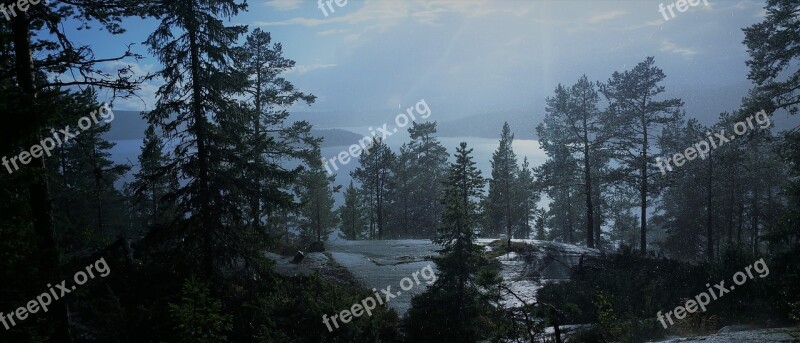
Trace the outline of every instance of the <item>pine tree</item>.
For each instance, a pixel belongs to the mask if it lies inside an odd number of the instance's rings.
[[[800,10],[800,4],[792,0],[768,0],[765,6],[766,14],[764,21],[743,29],[745,36],[744,43],[747,47],[751,58],[745,62],[750,69],[748,77],[756,83],[757,100],[768,113],[772,113],[775,109],[783,108],[794,114],[798,113],[800,102],[800,92],[796,84],[800,78],[800,70],[795,63],[800,56],[800,51],[788,48],[800,45],[800,28],[797,24],[797,14]],[[765,100],[771,102],[768,107]],[[751,109],[757,111],[762,108]]]
[[[414,122],[408,130],[411,139],[408,145],[408,153],[411,159],[410,168],[413,200],[412,205],[412,227],[415,232],[413,237],[424,238],[433,237],[440,223],[442,208],[441,201],[444,191],[443,186],[447,176],[448,162],[448,155],[447,150],[436,137],[437,127],[437,122],[418,123]]]
[[[543,123],[547,124],[543,128],[557,132],[558,133],[545,136],[555,140],[544,146],[562,145],[568,148],[570,152],[580,156],[582,178],[583,198],[586,204],[585,209],[586,242],[588,247],[595,247],[595,224],[599,224],[594,203],[599,195],[595,194],[598,172],[602,166],[593,164],[598,160],[595,152],[602,150],[608,137],[608,133],[604,126],[602,114],[598,107],[599,97],[593,83],[584,75],[579,80],[576,84],[568,88],[559,85],[555,90],[555,96],[547,98],[547,113]]]
[[[90,125],[85,131],[78,128],[70,130],[77,136],[59,148],[57,169],[52,188],[53,195],[60,200],[53,212],[64,220],[57,221],[58,226],[66,224],[66,228],[59,227],[59,232],[71,232],[61,240],[69,251],[80,251],[90,247],[96,249],[111,244],[110,238],[123,234],[126,230],[129,219],[125,216],[123,196],[113,185],[128,172],[130,166],[117,164],[112,161],[110,151],[116,144],[108,141],[102,137],[110,128],[109,124],[100,119],[97,124]],[[94,98],[94,94],[90,92],[76,103],[72,118],[63,118],[65,122],[75,122],[78,118],[89,116],[91,112],[101,111],[105,113],[113,113],[107,106],[93,105],[89,104]]]
[[[415,190],[413,182],[414,174],[417,171],[413,163],[414,159],[410,151],[407,142],[401,146],[399,154],[392,164],[392,178],[389,179],[388,219],[390,231],[395,238],[415,236],[412,230],[417,230],[420,228],[416,225],[415,206],[415,194],[420,193]]]
[[[545,220],[546,211],[541,210],[537,210],[535,216],[535,240],[546,240],[546,230],[545,226],[546,218]]]
[[[651,153],[652,144],[657,138],[656,126],[667,124],[673,120],[672,113],[684,105],[680,99],[655,100],[665,89],[660,84],[666,77],[662,70],[655,66],[654,57],[649,57],[630,70],[622,73],[614,72],[606,84],[601,85],[601,90],[609,103],[609,122],[605,124],[615,128],[612,141],[613,150],[620,152],[618,158],[629,178],[634,180],[635,186],[639,191],[640,207],[640,252],[647,253],[647,217],[648,199],[654,191],[649,188],[651,176],[655,173]]]
[[[557,240],[574,244],[577,240],[575,236],[575,228],[580,227],[585,217],[581,215],[575,204],[581,203],[581,197],[583,193],[580,188],[581,181],[580,165],[566,146],[559,144],[551,144],[554,140],[550,137],[559,133],[550,129],[543,123],[536,127],[541,146],[548,156],[548,160],[543,164],[535,168],[536,179],[542,190],[551,200],[546,218],[546,224],[550,229],[548,233],[550,239]]]
[[[95,58],[95,53],[90,46],[78,44],[73,38],[74,31],[90,28],[89,22],[95,23],[103,29],[113,34],[123,33],[119,23],[123,17],[140,13],[142,5],[130,0],[115,1],[98,0],[90,1],[40,3],[31,11],[18,10],[10,20],[2,25],[2,60],[3,106],[6,123],[0,127],[0,154],[7,155],[40,143],[56,120],[60,105],[74,93],[66,87],[80,88],[101,87],[114,91],[118,96],[130,96],[141,80],[131,76],[130,67],[121,68],[115,72],[105,70],[109,63],[137,57],[128,50],[120,56],[108,58]],[[26,171],[10,179],[28,187],[14,194],[27,200],[28,209],[20,219],[23,226],[31,225],[39,253],[28,264],[37,266],[36,273],[44,279],[61,279],[59,268],[62,264],[62,250],[58,245],[46,161],[40,158],[26,167]],[[53,332],[34,339],[51,339],[62,342],[73,342],[69,321],[70,315],[67,303],[56,303],[51,310]],[[69,78],[53,77],[70,74]]]
[[[370,214],[369,221],[369,235],[370,239],[384,239],[384,229],[386,225],[387,203],[390,186],[391,172],[392,166],[396,158],[394,154],[384,142],[379,138],[374,138],[368,152],[362,153],[359,159],[360,166],[355,169],[350,175],[361,184],[362,194],[366,195]]]
[[[705,160],[693,161],[671,171],[665,170],[667,186],[662,195],[660,202],[656,208],[659,212],[652,219],[654,225],[664,227],[667,233],[663,246],[669,251],[686,258],[701,258],[703,251],[701,243],[705,240],[707,203],[705,197],[699,194],[706,193],[707,165],[713,157],[707,156]],[[669,157],[674,153],[683,151],[687,142],[697,142],[706,138],[705,132],[715,128],[707,128],[701,125],[694,119],[686,121],[682,115],[677,115],[676,120],[679,124],[670,126],[675,128],[665,129],[659,144],[661,153]],[[686,244],[686,242],[696,242],[696,244]],[[711,153],[716,155],[717,151]]]

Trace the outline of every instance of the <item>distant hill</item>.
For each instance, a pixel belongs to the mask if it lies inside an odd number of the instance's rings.
[[[135,140],[142,140],[144,137],[144,132],[147,127],[147,122],[141,117],[141,112],[133,111],[114,110],[114,119],[111,123],[111,127],[105,138],[112,141]],[[312,129],[312,134],[316,137],[324,137],[322,147],[327,147],[349,145],[363,137],[364,136],[342,129]]]
[[[508,121],[517,139],[535,139],[534,127],[540,122],[541,114],[533,115],[536,111],[532,109],[516,109],[505,111],[499,111],[488,113],[481,113],[458,119],[442,119],[442,116],[430,117],[425,120],[438,121],[438,135],[442,137],[460,137],[467,136],[485,138],[499,138],[501,129],[504,121]],[[381,122],[385,122],[391,125],[393,119],[396,114],[390,110],[331,111],[311,112],[293,112],[290,118],[294,120],[305,120],[316,126],[327,127],[358,127],[372,125]]]
[[[341,129],[312,129],[311,134],[316,137],[323,137],[324,139],[322,146],[323,147],[347,146],[352,144],[362,138],[363,138],[363,135],[359,135],[350,131]]]

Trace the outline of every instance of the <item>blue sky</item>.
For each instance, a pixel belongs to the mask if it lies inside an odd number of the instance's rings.
[[[670,1],[580,1],[362,0],[349,0],[326,17],[315,1],[291,0],[248,1],[250,11],[232,19],[231,23],[244,24],[271,32],[274,41],[283,43],[284,56],[297,61],[297,68],[286,76],[301,90],[315,94],[319,99],[310,109],[306,107],[295,109],[306,111],[358,111],[377,118],[392,117],[398,107],[408,107],[424,97],[441,120],[509,109],[544,110],[544,100],[558,83],[573,84],[583,73],[593,80],[606,81],[613,72],[627,69],[651,55],[667,75],[666,87],[669,96],[683,98],[690,116],[712,120],[720,111],[736,109],[751,84],[747,79],[746,52],[741,29],[764,19],[763,2],[750,0],[710,0],[708,7],[702,3],[665,21],[658,4],[670,5]],[[141,72],[157,70],[158,64],[141,44],[153,28],[154,22],[135,19],[124,22],[127,34],[115,38],[95,32],[78,33],[76,40],[92,45],[100,58],[120,52],[125,43],[138,43],[134,49],[147,57],[134,66]],[[140,91],[141,100],[114,102],[117,109],[151,110],[157,82],[150,82]]]

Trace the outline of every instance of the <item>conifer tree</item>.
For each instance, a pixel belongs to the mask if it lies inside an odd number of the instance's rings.
[[[367,152],[362,153],[359,159],[360,166],[351,172],[351,176],[361,184],[362,194],[366,195],[369,212],[369,235],[370,239],[384,239],[384,229],[386,225],[386,217],[389,197],[391,173],[392,166],[396,158],[394,153],[390,149],[380,138],[373,138],[373,143]]]
[[[355,240],[362,238],[367,225],[367,219],[365,216],[365,209],[362,198],[357,188],[356,189],[352,180],[344,193],[344,202],[338,211],[340,219],[342,233],[346,239]]]
[[[492,167],[492,176],[489,182],[489,191],[485,201],[486,217],[489,232],[495,233],[505,231],[509,246],[519,222],[515,220],[515,209],[517,205],[515,197],[518,167],[516,157],[512,147],[514,137],[507,122],[503,124],[499,147],[493,154],[491,163]]]
[[[536,189],[535,184],[534,175],[526,156],[518,172],[517,184],[514,188],[515,192],[515,216],[516,220],[519,224],[517,226],[519,230],[518,236],[530,239],[532,229],[531,222],[534,217],[537,210],[536,206],[540,199],[540,195]]]
[[[324,168],[318,147],[315,154],[317,158],[312,158],[308,169],[304,170],[299,177],[295,191],[300,198],[299,223],[305,242],[320,242],[326,239],[338,223],[338,219],[333,209],[334,203],[333,194],[339,191],[340,186],[332,186],[336,176],[329,176]]]
[[[585,230],[587,247],[595,247],[595,224],[600,224],[594,209],[598,204],[594,203],[597,196],[595,189],[597,185],[596,175],[602,166],[594,164],[598,161],[596,153],[603,148],[608,136],[602,114],[598,107],[599,98],[594,84],[584,75],[572,87],[564,87],[560,85],[555,89],[555,96],[546,98],[547,106],[543,129],[554,131],[558,133],[544,136],[554,140],[543,146],[561,145],[566,147],[570,152],[578,156],[581,166],[583,198],[585,202]]]
[[[155,109],[146,115],[146,119],[176,144],[164,173],[176,173],[188,181],[168,196],[176,200],[178,210],[173,228],[174,238],[184,243],[174,246],[183,251],[183,268],[201,273],[208,279],[216,275],[216,266],[226,258],[217,255],[225,231],[222,217],[240,217],[232,212],[237,210],[225,203],[231,198],[225,194],[233,190],[229,178],[225,173],[230,166],[224,164],[222,147],[227,146],[217,124],[235,108],[234,94],[241,94],[248,83],[242,72],[233,68],[232,59],[235,55],[234,44],[247,27],[241,26],[226,26],[220,17],[232,17],[246,8],[245,4],[230,0],[215,1],[201,0],[160,2],[157,10],[161,21],[145,43],[165,67],[156,74],[165,81],[157,93],[158,98]],[[240,235],[226,237],[232,239]],[[226,246],[233,247],[229,241]]]
[[[674,120],[673,113],[683,106],[682,100],[676,98],[660,100],[656,98],[666,90],[660,84],[667,76],[656,65],[653,57],[647,57],[644,61],[639,63],[631,70],[620,73],[615,71],[609,80],[600,87],[609,104],[608,110],[610,117],[606,125],[616,128],[611,143],[613,149],[618,152],[618,159],[627,175],[634,182],[632,186],[639,191],[640,209],[640,252],[647,253],[647,216],[648,200],[655,192],[650,188],[652,175],[656,173],[651,152],[652,147],[657,140],[657,127],[667,124]]]
[[[471,154],[473,150],[467,148],[467,143],[461,142],[455,153],[455,162],[450,165],[443,202],[444,208],[441,227],[437,238],[433,241],[442,247],[436,260],[439,271],[436,283],[420,296],[412,300],[413,308],[409,315],[412,322],[412,338],[440,341],[474,342],[481,336],[479,318],[487,306],[482,302],[476,281],[476,277],[482,263],[482,248],[476,244],[474,231],[479,217],[478,211],[479,201],[482,196],[485,182],[474,162]]]
[[[415,214],[416,209],[415,202],[415,195],[420,193],[414,188],[413,180],[415,172],[419,171],[413,163],[415,159],[409,148],[409,144],[406,143],[401,146],[399,154],[392,164],[392,177],[390,180],[390,187],[388,203],[390,204],[388,211],[388,221],[392,236],[396,238],[403,237],[416,236],[415,231],[420,229],[416,224],[418,218]]]
[[[447,176],[448,162],[448,155],[447,150],[436,137],[437,129],[437,122],[418,123],[414,122],[408,130],[410,138],[408,145],[408,153],[411,159],[411,176],[413,200],[412,205],[412,226],[415,231],[415,237],[424,238],[429,238],[434,236],[440,222],[442,209],[441,200],[443,193],[443,186]]]
[[[575,158],[566,146],[561,144],[552,144],[549,137],[559,133],[545,128],[545,124],[540,124],[537,128],[537,132],[540,138],[540,143],[548,156],[548,160],[543,164],[535,168],[536,179],[542,190],[551,200],[546,218],[546,224],[550,229],[548,233],[550,239],[558,240],[575,244],[578,240],[574,231],[580,227],[584,218],[576,205],[581,203],[581,177],[579,161]]]
[[[151,125],[145,130],[142,148],[139,157],[139,171],[134,174],[134,181],[128,185],[128,189],[133,199],[133,211],[141,221],[141,228],[150,228],[170,222],[176,208],[162,198],[178,189],[178,177],[174,174],[160,172],[165,167],[168,160],[165,150],[165,145],[162,138],[156,131],[155,127]]]
[[[235,129],[234,137],[238,137],[237,151],[248,162],[248,167],[242,171],[242,178],[249,183],[240,187],[246,190],[250,209],[251,225],[261,228],[265,217],[270,220],[279,208],[293,208],[293,199],[285,190],[300,172],[301,166],[291,169],[283,167],[286,161],[300,161],[299,165],[317,163],[308,160],[314,153],[314,146],[318,140],[310,135],[311,125],[304,121],[287,123],[289,114],[287,108],[297,103],[312,104],[315,100],[314,96],[299,91],[281,75],[294,67],[295,62],[282,56],[282,44],[272,43],[271,34],[257,28],[247,36],[245,44],[236,51],[236,66],[245,74],[249,81],[245,90],[248,97],[239,114],[243,116],[242,121]]]
[[[780,107],[795,115],[800,108],[800,94],[797,84],[800,79],[800,69],[797,65],[800,54],[797,50],[787,47],[797,47],[800,42],[800,28],[797,24],[797,14],[800,10],[800,4],[792,0],[768,0],[764,8],[766,12],[764,20],[744,29],[745,37],[744,42],[751,57],[746,63],[750,69],[748,77],[756,83],[756,102],[762,104],[750,109],[756,111],[764,109],[770,114]],[[770,102],[769,106],[764,105],[765,101]]]

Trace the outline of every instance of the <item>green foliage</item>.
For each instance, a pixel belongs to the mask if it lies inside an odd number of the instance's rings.
[[[255,337],[262,342],[394,342],[399,320],[396,313],[382,305],[372,311],[372,317],[365,313],[360,317],[354,318],[348,323],[338,322],[338,329],[331,323],[332,333],[322,321],[322,315],[326,313],[330,317],[361,302],[364,298],[375,295],[367,291],[350,289],[324,281],[318,274],[305,277],[280,279],[266,291],[260,294],[254,303],[246,306],[254,308]]]
[[[569,151],[566,146],[557,144],[549,145],[549,134],[540,125],[537,130],[542,146],[548,156],[548,160],[534,169],[538,185],[546,196],[551,199],[549,209],[544,215],[546,226],[550,228],[547,238],[551,240],[556,240],[569,243],[577,243],[581,240],[576,232],[580,227],[585,227],[585,218],[579,209],[579,204],[585,202],[577,182],[580,178],[580,172],[578,161]]]
[[[557,155],[567,153],[581,164],[573,175],[549,175],[547,186],[551,188],[564,188],[563,183],[571,182],[564,178],[576,177],[580,179],[582,197],[584,201],[584,236],[588,247],[594,247],[596,238],[600,238],[600,204],[602,198],[600,194],[600,180],[605,177],[609,156],[609,142],[613,132],[610,128],[610,122],[604,113],[598,108],[599,98],[595,84],[584,75],[572,87],[557,86],[553,97],[546,98],[547,114],[537,129],[543,141],[542,146],[550,157],[565,157]]]
[[[360,155],[359,160],[360,166],[351,172],[351,177],[360,183],[361,192],[364,196],[366,205],[368,209],[369,226],[368,235],[368,239],[384,239],[387,217],[387,209],[389,206],[390,179],[393,177],[392,172],[392,167],[396,160],[396,156],[386,144],[379,138],[375,137],[367,150]]]
[[[795,279],[798,275],[791,262],[784,260],[766,260],[771,274],[764,278],[756,277],[741,286],[737,286],[733,293],[712,301],[705,312],[700,312],[678,321],[666,331],[655,318],[657,312],[665,313],[706,291],[705,283],[716,284],[724,279],[729,287],[733,275],[756,260],[750,255],[737,253],[732,250],[719,263],[696,266],[669,260],[654,260],[631,255],[613,255],[609,257],[591,258],[584,261],[584,269],[574,269],[572,280],[562,283],[545,285],[538,293],[539,301],[550,304],[560,309],[574,309],[564,312],[564,324],[576,323],[595,323],[601,328],[606,339],[613,341],[640,342],[670,333],[703,334],[713,332],[726,325],[768,322],[784,323],[788,320],[792,305],[782,296],[797,297],[789,294],[785,278],[770,279],[777,268],[786,272],[789,280]]]
[[[517,192],[518,188],[518,173],[517,158],[512,146],[514,137],[507,122],[502,127],[499,146],[493,154],[491,162],[491,177],[488,181],[488,193],[483,204],[485,220],[483,236],[496,236],[502,232],[510,239],[515,231],[519,231],[518,210],[519,205]]]
[[[222,301],[213,297],[210,293],[209,284],[193,277],[184,282],[180,303],[169,303],[170,313],[177,324],[176,329],[181,335],[183,342],[211,343],[216,342],[226,342],[228,333],[232,330],[232,316],[224,312]]]
[[[744,43],[747,47],[751,58],[745,63],[751,68],[748,77],[757,84],[758,97],[769,101],[771,106],[767,110],[771,113],[776,108],[783,108],[794,114],[798,113],[798,104],[800,104],[800,94],[797,88],[797,83],[800,78],[800,71],[796,63],[800,55],[796,49],[791,49],[787,47],[796,47],[800,42],[800,29],[796,24],[798,11],[800,11],[800,4],[792,0],[768,0],[764,7],[766,15],[763,21],[743,29],[745,36]]]
[[[475,244],[474,230],[478,217],[478,202],[485,182],[472,159],[472,149],[468,149],[466,143],[462,142],[456,150],[455,157],[456,161],[451,164],[443,202],[444,210],[439,235],[433,242],[442,246],[439,257],[435,259],[439,270],[437,282],[424,293],[412,299],[412,309],[409,313],[409,336],[415,340],[427,340],[451,342],[472,342],[486,334],[481,329],[480,321],[488,305],[487,301],[481,297],[481,293],[476,283],[476,276],[484,263],[481,247]]]
[[[139,171],[134,174],[134,181],[126,186],[133,205],[131,211],[133,216],[138,219],[139,223],[136,227],[141,231],[145,231],[145,229],[159,226],[174,220],[175,206],[164,199],[165,195],[173,193],[178,187],[178,176],[172,173],[162,174],[161,170],[167,166],[168,158],[165,152],[165,144],[160,135],[156,133],[155,127],[150,125],[145,132],[142,148],[139,158]],[[145,232],[130,232],[129,234],[142,234]]]
[[[300,195],[300,208],[298,212],[301,235],[301,242],[319,242],[327,240],[329,234],[340,222],[333,209],[334,203],[333,194],[339,191],[340,186],[333,186],[335,176],[328,176],[322,165],[319,148],[316,148],[310,161],[308,169],[303,171],[297,181],[295,192]]]
[[[367,227],[367,218],[364,214],[365,210],[362,197],[358,190],[355,187],[352,179],[344,194],[344,203],[338,210],[341,223],[341,230],[345,239],[354,240],[363,238]]]
[[[446,149],[436,137],[437,129],[437,122],[418,123],[414,122],[408,130],[410,138],[406,153],[406,162],[409,166],[408,170],[410,191],[409,196],[409,208],[408,215],[410,219],[409,226],[406,230],[411,230],[410,236],[420,238],[429,238],[435,236],[436,230],[440,224],[443,207],[440,201],[444,192],[444,183],[447,177],[447,165],[448,154]]]

